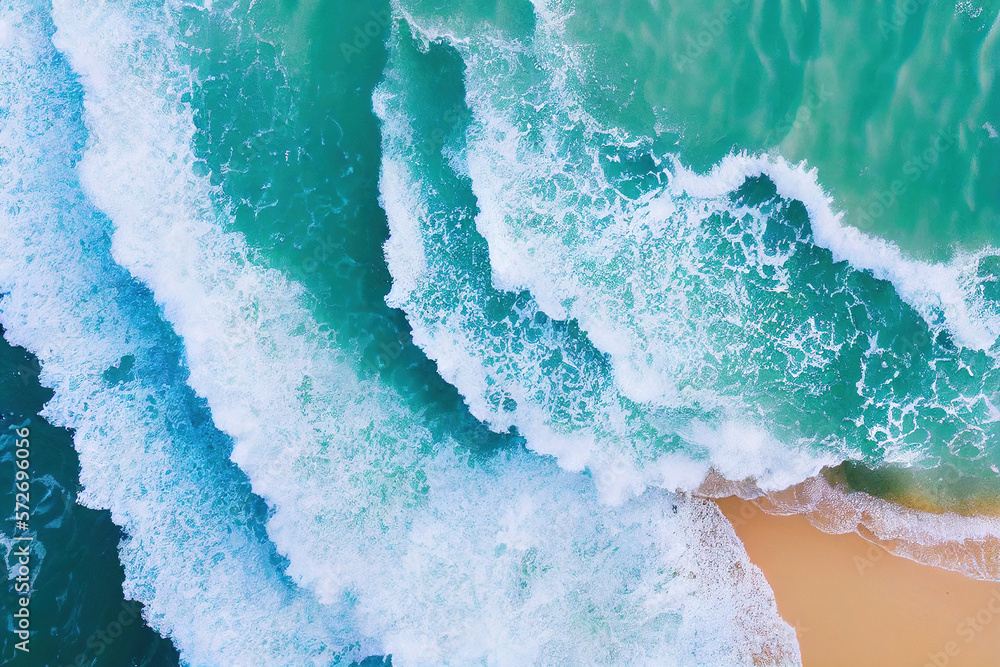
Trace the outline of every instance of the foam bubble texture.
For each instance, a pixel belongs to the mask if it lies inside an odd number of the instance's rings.
[[[504,453],[488,463],[469,460],[455,442],[436,442],[396,395],[382,387],[358,380],[351,363],[332,348],[300,301],[302,290],[275,271],[259,268],[240,236],[223,231],[225,219],[213,206],[213,189],[192,171],[190,110],[180,101],[191,76],[169,51],[169,17],[111,2],[57,2],[57,41],[84,82],[90,144],[79,171],[89,193],[114,222],[113,256],[149,287],[184,345],[192,387],[208,401],[215,423],[234,438],[233,457],[274,510],[267,529],[278,549],[290,559],[289,573],[331,605],[350,604],[363,636],[375,636],[397,664],[581,664],[799,664],[793,631],[778,617],[769,590],[719,511],[712,504],[659,492],[616,508],[602,507],[589,480],[521,452]]]
[[[598,123],[581,101],[590,63],[585,50],[567,43],[563,29],[571,4],[538,0],[533,28],[523,35],[482,21],[422,14],[419,3],[397,2],[396,9],[424,51],[438,44],[460,56],[471,123],[458,129],[443,163],[470,183],[474,202],[461,211],[450,209],[433,165],[409,148],[406,127],[422,110],[400,97],[408,82],[389,82],[377,104],[386,126],[383,196],[394,235],[385,249],[397,284],[389,301],[407,310],[418,329],[415,338],[461,391],[475,414],[500,429],[518,425],[535,450],[556,455],[567,467],[589,467],[610,498],[621,498],[650,484],[698,483],[710,465],[732,479],[754,477],[764,488],[779,489],[814,473],[821,464],[841,460],[931,466],[947,456],[993,461],[999,432],[996,414],[998,304],[985,296],[994,248],[938,266],[907,259],[896,247],[843,225],[813,173],[773,157],[733,155],[706,175],[694,175],[675,156],[655,154],[653,140]],[[456,272],[455,231],[471,216],[489,248],[491,287]],[[437,275],[413,264],[400,249],[410,247],[418,227],[425,261],[430,238],[440,244]],[[575,325],[608,361],[575,351],[566,330]],[[425,198],[418,208],[400,204],[416,190]],[[574,398],[575,408],[558,403],[567,394]],[[689,461],[688,472],[677,468],[677,458]],[[663,461],[664,474],[649,462]]]
[[[341,634],[345,621],[337,612],[291,584],[281,572],[280,561],[262,527],[263,504],[251,494],[245,478],[226,460],[231,441],[213,427],[209,416],[186,385],[177,340],[158,318],[150,295],[110,258],[107,220],[86,201],[70,163],[83,144],[79,85],[50,43],[51,23],[46,11],[19,2],[0,13],[9,38],[0,50],[0,68],[5,84],[0,97],[6,116],[0,135],[0,205],[2,209],[0,271],[0,320],[11,341],[32,350],[42,362],[41,382],[56,392],[43,413],[52,423],[72,429],[81,464],[82,503],[107,510],[126,535],[119,549],[125,572],[124,594],[143,603],[146,622],[173,640],[186,664],[196,665],[327,665],[360,650],[357,633]]]

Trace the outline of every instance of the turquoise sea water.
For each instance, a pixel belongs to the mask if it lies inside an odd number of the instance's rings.
[[[920,497],[940,511],[995,501],[1000,487],[1000,4],[932,0],[872,2],[467,0],[360,2],[213,0],[11,0],[0,5],[0,298],[3,433],[27,423],[35,430],[32,534],[41,559],[32,593],[32,656],[18,653],[8,632],[2,656],[13,664],[67,664],[125,600],[140,602],[143,619],[86,664],[325,665],[392,657],[393,664],[799,664],[794,630],[778,616],[770,590],[716,506],[690,495],[711,471],[777,491],[836,465],[853,487],[889,498]],[[4,434],[0,496],[13,502],[15,439]],[[11,569],[15,528],[12,513],[5,535]]]

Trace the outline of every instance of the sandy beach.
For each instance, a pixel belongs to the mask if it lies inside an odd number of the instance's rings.
[[[1000,582],[974,580],[957,573],[917,563],[892,554],[856,534],[831,535],[816,529],[803,515],[771,516],[749,502],[731,496],[717,501],[743,541],[751,560],[762,570],[773,589],[781,616],[796,628],[805,667],[991,667],[1000,665]]]

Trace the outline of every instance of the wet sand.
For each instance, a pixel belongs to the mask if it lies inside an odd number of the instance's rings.
[[[817,529],[802,515],[770,516],[750,502],[732,497],[717,501],[743,541],[752,562],[759,566],[771,585],[782,617],[796,628],[805,667],[1000,667],[1000,582],[974,580],[957,573],[917,563],[892,554],[855,534],[830,535]]]

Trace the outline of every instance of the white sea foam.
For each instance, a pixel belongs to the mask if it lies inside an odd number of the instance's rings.
[[[42,364],[41,382],[55,391],[43,414],[51,423],[74,429],[73,442],[80,456],[81,503],[108,511],[126,535],[120,547],[126,596],[144,603],[144,618],[153,628],[173,640],[186,664],[194,665],[328,665],[345,655],[357,655],[361,637],[355,630],[345,637],[345,619],[287,581],[255,513],[261,509],[242,476],[225,458],[230,441],[215,429],[184,381],[177,343],[159,319],[147,291],[111,260],[107,235],[109,222],[85,200],[71,165],[84,131],[79,118],[81,90],[47,38],[52,28],[47,12],[19,4],[0,13],[16,35],[0,53],[0,103],[6,115],[0,134],[0,208],[0,290],[0,319],[10,341],[35,352]]]
[[[183,341],[194,389],[208,400],[216,424],[235,439],[233,457],[275,509],[267,530],[280,551],[290,558],[289,574],[331,603],[350,601],[363,635],[376,637],[397,664],[583,664],[796,664],[800,661],[792,630],[778,618],[767,586],[715,506],[658,491],[615,508],[601,506],[589,480],[518,451],[472,465],[451,442],[436,443],[391,391],[356,379],[351,363],[330,347],[299,300],[302,291],[276,272],[255,266],[241,237],[224,231],[223,221],[212,207],[212,188],[192,173],[190,112],[179,100],[191,79],[166,49],[164,18],[109,2],[56,2],[57,43],[80,74],[86,89],[86,119],[92,140],[79,170],[89,192],[114,223],[114,257],[148,285]]]
[[[422,174],[421,156],[412,150],[400,101],[387,92],[375,102],[384,123],[384,171],[382,194],[393,234],[385,250],[396,282],[389,303],[405,309],[415,327],[415,339],[440,365],[442,375],[460,389],[473,413],[499,430],[517,426],[535,451],[553,455],[568,468],[588,467],[606,498],[617,501],[652,484],[688,484],[713,467],[734,479],[751,478],[774,491],[815,474],[824,465],[875,453],[874,462],[918,463],[936,443],[923,439],[909,421],[939,409],[955,416],[955,429],[981,449],[988,440],[980,425],[990,406],[989,371],[978,371],[982,387],[956,398],[939,398],[929,381],[920,386],[928,393],[899,396],[877,390],[879,370],[899,361],[882,346],[900,332],[851,329],[840,315],[852,302],[867,308],[864,291],[836,302],[852,272],[840,262],[894,284],[896,294],[924,319],[927,339],[944,330],[964,349],[996,354],[1000,312],[983,296],[979,264],[995,249],[957,256],[949,265],[907,259],[896,246],[845,225],[811,171],[770,156],[730,155],[706,175],[694,174],[673,157],[652,185],[626,196],[607,169],[652,143],[596,121],[581,100],[577,81],[589,81],[587,55],[567,44],[563,32],[570,4],[536,1],[534,34],[512,36],[487,23],[470,25],[461,17],[427,15],[402,0],[395,7],[424,51],[436,42],[454,49],[463,60],[466,101],[474,121],[451,149],[450,165],[468,177],[479,208],[475,226],[488,243],[493,286],[500,292],[530,291],[531,302],[519,304],[504,323],[489,321],[472,288],[447,267],[428,273],[428,240],[423,239],[419,269],[400,251],[416,238],[440,233],[450,214],[447,202],[432,203],[440,190]],[[861,351],[862,379],[857,388],[871,414],[853,415],[857,438],[835,431],[778,436],[763,402],[784,401],[788,420],[803,406],[792,391],[811,395],[847,366],[841,350]],[[528,343],[513,330],[530,326],[537,313],[578,323],[591,343],[611,359],[614,388],[592,378],[565,388],[544,363],[554,351],[571,356],[554,326],[539,326]],[[802,201],[809,216],[809,239],[773,240],[768,224],[790,200]],[[772,180],[784,203],[750,206],[733,200],[741,185],[760,175]],[[621,414],[637,407],[661,416],[659,427],[639,437],[622,437]],[[555,416],[567,410],[553,396],[563,389],[586,405],[592,423],[569,428]],[[814,287],[811,276],[792,278],[796,254],[809,253],[839,284]],[[648,445],[670,429],[685,442],[684,455]],[[824,311],[795,312],[800,292],[829,303]],[[665,416],[684,411],[714,416],[685,422]],[[708,225],[720,217],[736,221],[730,229]],[[404,205],[417,191],[423,194],[419,206]],[[433,297],[440,290],[454,292],[450,301]],[[675,465],[688,454],[686,470]],[[498,328],[484,333],[483,322]]]
[[[985,248],[975,253],[961,252],[948,263],[933,263],[907,257],[895,243],[865,233],[846,223],[847,215],[836,210],[834,200],[825,193],[817,179],[817,172],[803,164],[792,165],[780,157],[735,154],[727,157],[708,174],[699,175],[676,163],[670,190],[675,196],[686,194],[701,198],[723,198],[738,189],[747,179],[763,175],[773,182],[782,197],[802,202],[808,211],[815,244],[832,251],[835,261],[847,261],[856,269],[870,271],[875,277],[891,282],[901,297],[918,311],[932,328],[940,328],[942,314],[945,326],[960,344],[976,350],[989,350],[995,346],[1000,335],[1000,315],[977,297],[975,274],[983,257],[998,254],[997,248]]]

